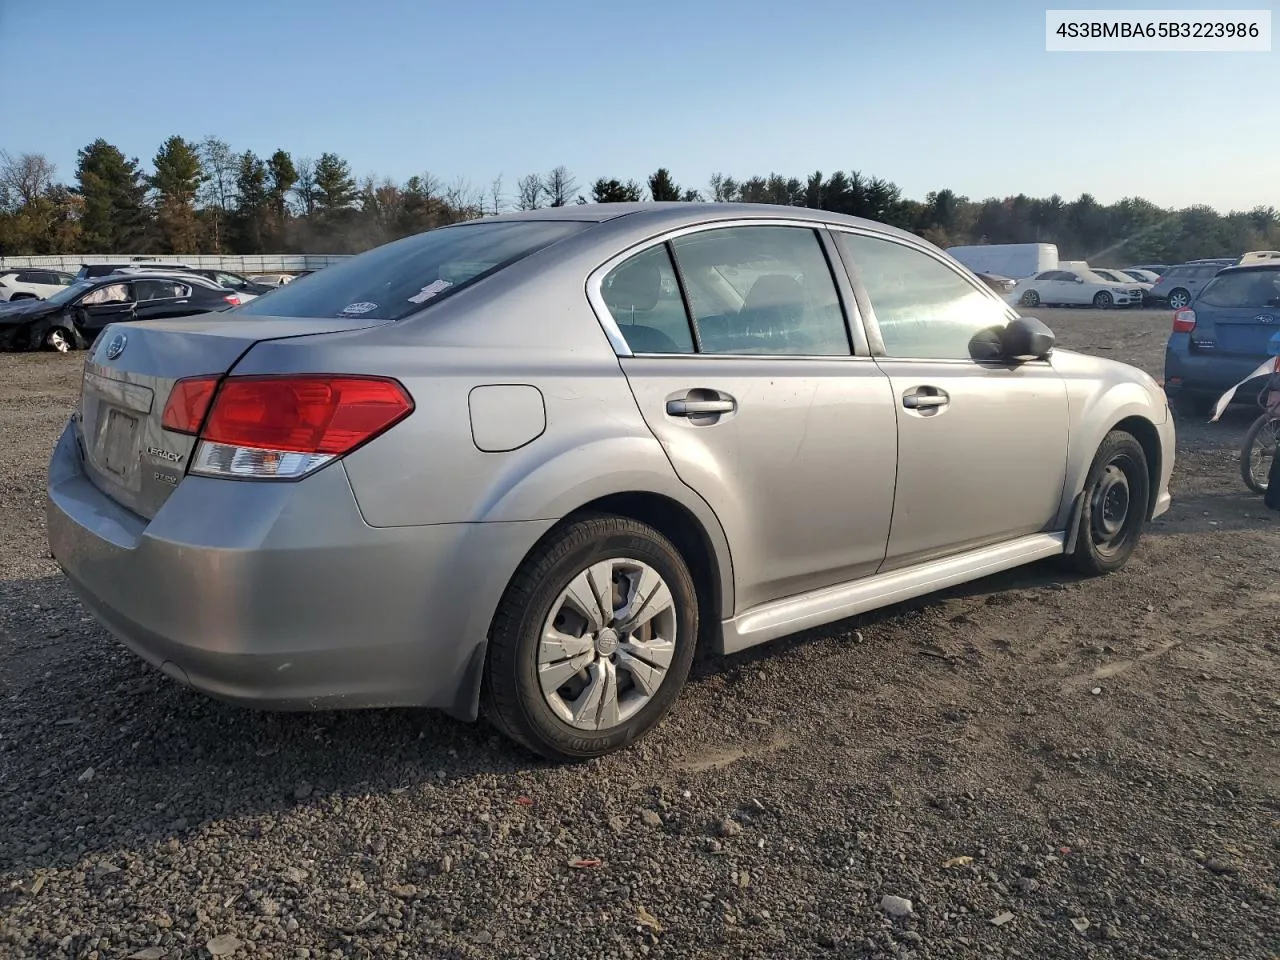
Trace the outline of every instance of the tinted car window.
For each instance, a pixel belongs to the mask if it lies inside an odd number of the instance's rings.
[[[273,292],[270,296],[235,309],[238,313],[288,318],[354,316],[398,320],[553,243],[586,228],[590,223],[570,221],[481,221],[436,229],[378,247],[317,272],[304,283],[290,284]]]
[[[176,298],[187,295],[188,291],[185,286],[174,281],[160,280],[141,280],[134,283],[136,297],[139,302]]]
[[[1280,305],[1280,271],[1247,271],[1225,274],[1215,277],[1201,292],[1197,302],[1210,306],[1226,308],[1260,308]]]
[[[1192,274],[1192,279],[1199,280],[1207,280],[1213,278],[1224,266],[1223,265],[1209,265],[1196,268]]]
[[[871,301],[888,357],[936,359],[971,359],[970,342],[978,332],[1008,323],[1008,308],[941,261],[905,244],[869,236],[838,233],[838,244]]]
[[[630,258],[608,273],[601,284],[601,294],[614,320],[633,353],[693,353],[694,345],[688,317],[680,293],[669,253],[665,245],[659,245]]]
[[[229,289],[239,290],[244,288],[249,283],[246,279],[233,274],[222,272],[216,272],[212,278],[218,284]]]
[[[796,227],[750,226],[702,231],[677,238],[670,243],[688,296],[702,352],[723,354],[817,356],[850,356],[851,350],[843,314],[830,268],[817,235],[809,228]]]

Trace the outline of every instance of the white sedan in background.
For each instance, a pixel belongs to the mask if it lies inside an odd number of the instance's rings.
[[[1142,291],[1144,304],[1153,300],[1151,293],[1155,280],[1149,281],[1135,277],[1131,272],[1108,268],[1091,268],[1092,272],[1102,277],[1125,286],[1134,286]]]
[[[70,274],[62,271],[39,268],[9,268],[0,270],[0,301],[18,301],[26,299],[45,299],[71,284],[76,279]]]
[[[1042,305],[1091,305],[1102,310],[1118,306],[1139,306],[1143,303],[1144,291],[1136,281],[1122,283],[1107,279],[1092,270],[1078,269],[1060,269],[1044,271],[1032,277],[1019,280],[1010,298],[1015,303],[1028,307]]]

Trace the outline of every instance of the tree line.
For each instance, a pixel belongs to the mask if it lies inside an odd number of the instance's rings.
[[[265,157],[235,150],[224,140],[211,136],[197,142],[173,135],[160,146],[147,169],[101,137],[79,150],[73,182],[64,183],[45,155],[0,153],[0,255],[94,252],[205,253],[351,253],[435,227],[503,212],[591,202],[663,201],[768,203],[803,206],[869,218],[908,230],[944,247],[960,243],[1053,242],[1064,259],[1087,259],[1095,263],[1179,262],[1197,257],[1230,256],[1252,249],[1280,249],[1280,215],[1271,205],[1222,214],[1205,204],[1170,210],[1138,197],[1103,205],[1087,192],[1074,200],[1018,196],[972,200],[947,188],[931,192],[922,200],[906,198],[895,183],[856,171],[814,172],[802,178],[772,174],[742,179],[716,172],[703,189],[676,184],[667,168],[659,168],[643,182],[601,177],[582,187],[566,166],[519,177],[508,191],[501,175],[482,188],[462,179],[447,183],[426,172],[399,183],[387,177],[355,177],[347,160],[332,152],[297,158],[282,148]]]

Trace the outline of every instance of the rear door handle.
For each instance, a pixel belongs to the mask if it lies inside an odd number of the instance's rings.
[[[707,400],[688,400],[676,399],[667,402],[666,411],[671,416],[691,417],[734,412],[734,401],[725,399]]]
[[[922,389],[903,395],[902,402],[904,407],[910,409],[922,409],[943,407],[949,403],[949,396],[943,391],[933,388],[920,388]]]

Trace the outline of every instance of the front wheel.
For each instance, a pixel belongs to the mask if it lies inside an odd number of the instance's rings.
[[[1144,450],[1135,437],[1117,429],[1107,435],[1096,454],[1085,483],[1074,548],[1067,560],[1075,569],[1089,576],[1115,572],[1125,566],[1137,545],[1147,518],[1151,482]]]
[[[45,335],[42,345],[44,349],[62,353],[70,353],[74,348],[74,337],[69,331],[60,327],[52,327]]]
[[[1021,305],[1034,308],[1040,304],[1040,298],[1037,291],[1033,290],[1027,290],[1022,295],[1020,299]]]
[[[1277,454],[1277,445],[1280,440],[1280,417],[1268,412],[1259,416],[1250,427],[1245,436],[1241,450],[1241,474],[1244,482],[1254,493],[1265,494],[1268,488],[1268,477],[1271,467],[1271,463]]]
[[[668,539],[649,526],[627,518],[601,514],[570,523],[543,541],[520,566],[500,603],[492,625],[482,693],[485,717],[503,733],[551,761],[588,760],[620,749],[642,736],[663,718],[679,694],[692,663],[699,621],[694,583],[682,556]]]
[[[1099,291],[1093,298],[1093,306],[1100,309],[1110,309],[1114,303],[1112,295],[1106,291]]]

